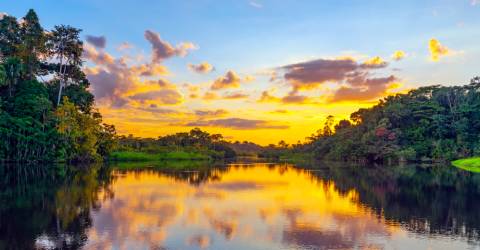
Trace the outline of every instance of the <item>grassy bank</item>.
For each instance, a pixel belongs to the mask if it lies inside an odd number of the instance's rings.
[[[178,151],[168,152],[148,153],[144,152],[122,151],[118,151],[111,154],[110,159],[114,161],[134,161],[138,162],[145,161],[154,161],[177,160],[209,160],[211,156],[197,152],[192,152]]]
[[[453,165],[458,168],[472,172],[479,173],[480,173],[480,157],[472,157],[474,158],[469,158],[456,160],[452,162],[452,166]]]
[[[166,160],[162,161],[130,161],[114,162],[110,163],[110,166],[116,169],[123,170],[131,170],[150,169],[157,170],[155,169],[162,170],[176,170],[174,171],[183,170],[198,170],[207,168],[213,164],[213,162],[209,160]]]

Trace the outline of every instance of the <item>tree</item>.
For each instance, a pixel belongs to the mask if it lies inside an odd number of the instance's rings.
[[[12,98],[12,93],[23,72],[23,65],[19,59],[15,57],[10,57],[5,60],[3,66],[5,70],[5,79],[8,85],[8,96]]]
[[[16,56],[21,43],[20,32],[20,27],[15,17],[5,15],[0,21],[0,46],[1,56],[4,58],[9,57]]]
[[[59,26],[55,26],[49,36],[48,46],[50,55],[58,61],[58,69],[56,73],[59,83],[57,102],[57,107],[60,103],[63,89],[65,86],[69,78],[75,80],[79,80],[75,78],[76,69],[81,68],[82,62],[81,58],[83,50],[82,48],[83,42],[79,38],[79,34],[82,30],[60,24]]]
[[[29,79],[33,79],[37,73],[40,66],[39,57],[46,55],[46,47],[45,45],[46,39],[44,30],[41,25],[37,15],[34,10],[30,9],[27,13],[22,22],[20,28],[20,36],[22,42],[20,46],[20,57],[25,65],[25,69],[26,75]]]

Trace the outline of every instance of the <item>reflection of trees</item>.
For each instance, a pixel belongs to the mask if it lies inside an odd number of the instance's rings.
[[[179,162],[172,162],[148,163],[155,165],[150,166],[146,169],[141,167],[143,163],[133,163],[132,167],[129,167],[129,170],[119,170],[118,173],[126,172],[135,173],[154,173],[160,176],[166,176],[174,179],[179,181],[183,181],[196,186],[206,182],[219,181],[223,172],[228,172],[228,167],[221,163],[215,164],[208,162],[187,162],[178,167]],[[170,164],[176,164],[174,165],[168,165]]]
[[[359,193],[360,202],[383,214],[387,220],[403,223],[409,230],[419,233],[454,235],[470,238],[478,238],[480,229],[480,214],[477,210],[480,206],[480,175],[464,172],[448,166],[441,166],[424,168],[412,166],[390,168],[384,167],[356,167],[342,166],[338,164],[329,163],[325,165],[320,164],[318,169],[311,171],[313,177],[334,181],[337,188],[344,192],[354,189]]]
[[[0,249],[34,249],[37,240],[41,239],[45,243],[56,248],[67,249],[75,249],[81,247],[87,239],[87,230],[91,226],[90,207],[98,208],[100,204],[99,198],[106,198],[114,196],[108,187],[111,180],[109,170],[96,166],[83,169],[79,168],[66,168],[54,166],[49,167],[29,165],[25,166],[0,166],[0,225]],[[103,193],[103,197],[99,197],[100,192]]]

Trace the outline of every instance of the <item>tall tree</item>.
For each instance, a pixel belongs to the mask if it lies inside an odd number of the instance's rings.
[[[59,25],[54,27],[49,36],[48,46],[50,51],[50,55],[54,57],[57,61],[58,65],[56,72],[57,77],[59,81],[59,84],[57,100],[57,107],[60,103],[63,89],[66,85],[68,80],[71,79],[75,81],[79,81],[77,73],[82,64],[82,60],[81,58],[83,50],[83,43],[79,38],[80,29],[77,29],[70,26],[63,25]]]

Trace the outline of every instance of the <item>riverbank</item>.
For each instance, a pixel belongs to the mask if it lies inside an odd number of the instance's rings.
[[[177,160],[209,160],[213,158],[212,156],[206,153],[195,152],[177,151],[167,152],[149,153],[145,152],[123,151],[113,152],[110,156],[110,161],[120,161],[139,162],[154,161]]]
[[[473,172],[478,173],[480,173],[480,157],[475,157],[471,158],[468,158],[452,161],[452,165],[456,167],[464,170]]]

